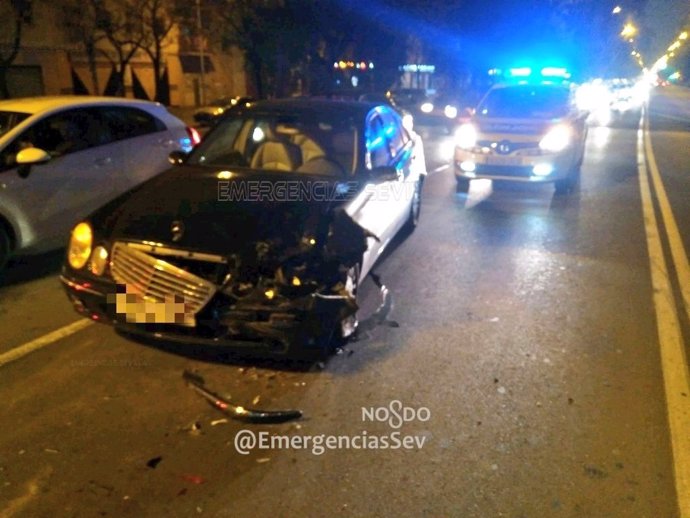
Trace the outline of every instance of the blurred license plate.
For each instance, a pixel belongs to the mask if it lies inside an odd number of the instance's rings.
[[[519,157],[490,156],[489,156],[487,159],[487,165],[510,166],[519,166],[523,165],[522,159]]]
[[[116,313],[123,315],[128,323],[145,324],[145,323],[158,324],[175,324],[190,327],[194,327],[196,323],[195,315],[188,310],[182,297],[170,295],[165,297],[165,301],[155,301],[130,291],[129,293],[118,293],[115,298],[116,308]]]

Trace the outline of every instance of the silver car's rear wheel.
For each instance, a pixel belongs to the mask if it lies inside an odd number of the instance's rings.
[[[11,251],[11,242],[8,234],[6,230],[2,227],[2,223],[0,221],[0,271],[4,268],[10,257]]]

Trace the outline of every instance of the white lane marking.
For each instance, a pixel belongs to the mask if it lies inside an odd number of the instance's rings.
[[[441,172],[449,168],[451,166],[448,164],[444,164],[437,167],[428,173],[431,174]]]
[[[645,123],[645,151],[648,162],[649,172],[652,179],[656,197],[658,201],[663,222],[670,248],[688,320],[690,320],[690,267],[677,224],[673,214],[671,206],[666,193],[652,148],[651,137],[649,129],[649,117]]]
[[[95,322],[85,319],[81,319],[77,321],[17,347],[0,355],[0,367],[25,356],[37,350],[47,346],[59,340],[75,333],[93,324]]]
[[[679,518],[690,518],[690,432],[690,382],[684,344],[679,322],[677,310],[660,237],[649,183],[643,143],[644,126],[641,118],[637,139],[637,151],[638,175],[641,193],[645,231],[647,240],[654,302],[668,416],[673,457],[675,485],[680,513]]]

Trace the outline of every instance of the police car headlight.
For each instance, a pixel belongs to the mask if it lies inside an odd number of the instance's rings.
[[[474,125],[470,123],[465,123],[460,126],[456,131],[455,136],[455,143],[458,147],[467,149],[471,148],[475,146],[477,142],[477,131]]]
[[[539,144],[540,148],[545,151],[554,153],[562,151],[570,145],[572,137],[572,132],[571,128],[565,125],[559,125],[552,128],[542,139]]]
[[[420,107],[421,111],[425,113],[429,113],[433,111],[433,104],[429,102],[424,102]]]
[[[458,111],[456,107],[452,105],[446,105],[444,109],[444,115],[448,118],[453,119],[457,117],[457,115]]]

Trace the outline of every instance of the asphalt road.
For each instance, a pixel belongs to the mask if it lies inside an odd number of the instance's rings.
[[[493,188],[489,182],[474,182],[468,195],[456,194],[452,172],[445,166],[449,136],[423,127],[429,168],[419,229],[391,250],[376,270],[392,297],[392,307],[383,321],[370,317],[379,302],[379,291],[371,280],[362,289],[362,335],[325,363],[308,369],[287,364],[162,349],[123,338],[107,327],[78,320],[56,279],[62,253],[16,260],[6,272],[0,294],[0,517],[349,516],[671,518],[690,516],[690,464],[686,345],[690,327],[683,294],[690,238],[690,91],[667,87],[652,98],[649,114],[651,133],[638,133],[639,113],[629,113],[608,127],[590,127],[580,191],[556,198],[550,186]],[[266,409],[301,408],[303,419],[280,425],[250,425],[228,420],[184,384],[181,373],[187,368],[204,377],[208,386],[235,404]],[[266,443],[285,435],[284,443],[239,454],[235,443],[249,432]],[[409,409],[402,425],[396,418],[396,400]],[[10,362],[10,353],[36,349]],[[322,435],[339,444],[319,442]]]

